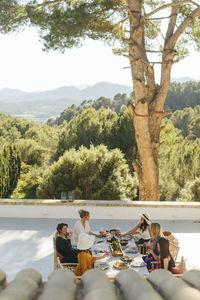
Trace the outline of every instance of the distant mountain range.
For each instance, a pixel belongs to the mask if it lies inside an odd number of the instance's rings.
[[[24,92],[19,90],[13,89],[8,89],[8,88],[0,90],[0,112],[3,113],[13,115],[42,123],[52,116],[56,116],[60,114],[64,109],[74,104],[78,105],[84,100],[93,100],[97,99],[102,96],[113,99],[113,98],[117,93],[121,93],[130,94],[132,91],[132,87],[123,85],[105,82],[101,82],[92,86],[88,86],[84,88],[80,88],[72,86],[66,86],[62,87],[52,90],[41,92]]]
[[[194,79],[190,77],[175,78],[172,77],[171,80],[172,82],[176,82],[183,83],[188,81],[192,81],[196,82],[200,81],[200,80]]]
[[[11,89],[7,88],[0,90],[0,112],[3,113],[17,116],[19,117],[37,121],[41,123],[45,122],[48,118],[59,115],[64,109],[74,104],[78,105],[84,100],[95,100],[102,96],[113,99],[114,96],[118,93],[124,93],[129,95],[132,91],[132,87],[124,85],[105,82],[100,82],[92,86],[83,86],[79,87],[69,86],[65,86],[55,89],[47,91],[41,92],[26,92],[15,89]],[[173,78],[172,81],[182,82],[189,81],[198,81],[188,77],[186,78],[181,78],[177,79]]]
[[[0,103],[4,102],[8,103],[12,102],[13,103],[27,101],[25,102],[40,101],[55,101],[57,100],[66,101],[66,104],[80,104],[80,101],[84,100],[88,100],[90,99],[94,100],[102,96],[109,98],[113,98],[117,93],[123,93],[130,94],[132,90],[132,87],[123,85],[110,83],[106,82],[101,82],[92,86],[88,86],[84,88],[80,88],[72,86],[66,86],[51,90],[42,92],[24,92],[19,90],[13,89],[8,88],[0,90]]]

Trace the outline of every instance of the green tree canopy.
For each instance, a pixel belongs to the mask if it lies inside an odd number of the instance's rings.
[[[29,122],[26,120],[21,120],[15,117],[13,117],[3,114],[0,113],[0,148],[7,142],[12,142],[14,143],[20,139],[25,137],[25,134],[28,129],[35,124],[33,122]]]
[[[80,145],[89,148],[91,144],[95,146],[102,144],[106,145],[110,151],[112,149],[118,148],[124,153],[126,158],[130,165],[132,160],[136,155],[137,150],[136,145],[134,130],[132,123],[132,119],[126,107],[123,106],[119,115],[118,115],[110,109],[101,108],[98,111],[93,108],[86,109],[80,114],[73,118],[69,123],[65,123],[61,128],[61,133],[60,133],[57,151],[55,157],[56,159],[60,156],[67,150],[72,148],[79,149]]]
[[[117,149],[110,151],[107,150],[106,146],[101,145],[97,147],[92,146],[88,149],[84,147],[80,147],[78,151],[74,149],[65,152],[63,156],[48,169],[45,173],[38,188],[38,197],[41,198],[59,199],[61,196],[61,192],[75,190],[77,198],[82,199],[118,200],[128,199],[132,199],[136,197],[137,187],[137,179],[131,175],[129,169],[121,152]]]
[[[177,201],[190,202],[199,202],[200,198],[200,177],[196,177],[193,181],[186,182],[186,183],[183,188],[184,189],[181,189],[179,197],[177,200]]]
[[[193,108],[186,108],[183,110],[178,110],[174,113],[173,114],[170,119],[175,127],[181,130],[181,132],[184,137],[188,137],[192,139],[198,138],[200,133],[199,134],[200,128],[200,121],[199,117],[200,113],[200,105],[198,105]]]
[[[171,123],[168,123],[162,133],[162,140],[164,143],[161,148],[159,157],[160,169],[160,182],[161,200],[168,201],[173,201],[178,200],[182,189],[186,186],[187,182],[193,182],[196,178],[200,177],[200,138],[193,141],[189,140],[181,135],[179,130],[175,128]]]
[[[169,90],[167,96],[165,105],[165,109],[171,109],[172,111],[181,110],[187,107],[189,108],[190,107],[194,108],[195,106],[199,105],[200,101],[200,82],[196,82],[188,81],[184,83],[171,82]]]
[[[43,169],[35,165],[34,166],[23,164],[22,164],[20,176],[18,183],[11,196],[12,198],[19,199],[35,199],[37,198],[36,193],[37,188],[39,185],[40,180],[44,171]]]

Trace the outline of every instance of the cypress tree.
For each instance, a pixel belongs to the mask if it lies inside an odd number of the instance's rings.
[[[5,198],[10,196],[17,185],[18,180],[20,175],[21,162],[19,149],[14,145],[15,146],[11,145],[5,147],[0,155],[0,196],[1,198]]]

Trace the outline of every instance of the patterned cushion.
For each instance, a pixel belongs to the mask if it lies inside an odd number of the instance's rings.
[[[58,251],[57,253],[57,257],[59,257],[61,263],[62,263],[64,259],[64,255],[63,257]]]

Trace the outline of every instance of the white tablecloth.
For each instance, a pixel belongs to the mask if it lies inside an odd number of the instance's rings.
[[[124,256],[125,255],[131,256],[133,258],[133,262],[129,264],[129,268],[130,268],[136,271],[143,276],[147,276],[149,274],[148,270],[146,266],[143,262],[142,255],[139,254],[139,250],[137,253],[126,253],[126,249],[134,249],[132,248],[137,246],[136,245],[134,239],[133,239],[128,243],[127,247],[123,247]],[[95,262],[94,266],[95,268],[99,265],[103,263],[107,263],[109,265],[109,269],[105,270],[105,272],[109,278],[113,278],[117,277],[115,276],[121,271],[117,269],[113,267],[113,266],[117,260],[120,261],[120,257],[116,257],[112,256],[111,251],[110,252],[109,256],[103,259],[100,259]],[[110,250],[110,243],[106,242],[106,238],[102,243],[98,243],[98,238],[92,248],[92,255],[95,256],[101,256],[106,250]],[[97,254],[94,250],[100,250],[103,252]]]

